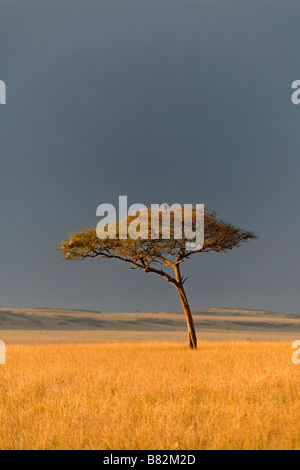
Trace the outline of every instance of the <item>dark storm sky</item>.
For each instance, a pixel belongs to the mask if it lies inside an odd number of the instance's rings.
[[[63,262],[55,251],[57,243],[69,233],[96,221],[96,206],[105,202],[116,204],[120,195],[127,195],[130,203],[202,203],[233,223],[256,232],[260,239],[225,255],[207,254],[193,257],[184,265],[184,273],[190,278],[186,285],[192,308],[219,306],[256,308],[299,313],[299,237],[300,107],[291,104],[291,83],[300,78],[300,5],[298,1],[168,0],[59,0],[1,0],[0,77],[7,85],[7,104],[0,106],[0,152],[1,158],[0,307],[68,307],[118,311],[172,310],[180,308],[175,289],[160,278],[132,270],[118,261]]]

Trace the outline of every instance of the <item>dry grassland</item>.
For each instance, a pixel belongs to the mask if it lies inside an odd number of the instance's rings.
[[[185,345],[176,343],[53,345],[7,345],[7,364],[0,366],[0,449],[211,449],[300,449],[300,367],[291,363],[291,343],[227,342],[201,342],[197,352],[189,351]]]

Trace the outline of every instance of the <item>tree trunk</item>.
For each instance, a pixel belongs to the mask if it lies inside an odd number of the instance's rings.
[[[193,319],[189,305],[183,285],[182,279],[179,268],[179,265],[175,265],[175,274],[177,283],[176,287],[178,291],[180,299],[186,319],[188,328],[189,348],[196,350],[197,348],[197,339]]]

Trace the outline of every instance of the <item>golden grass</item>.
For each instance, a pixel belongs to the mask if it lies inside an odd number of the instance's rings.
[[[208,343],[202,342],[197,352],[188,351],[185,345],[171,343],[60,345],[13,345],[7,347],[7,365],[0,367],[0,449],[296,449],[300,449],[300,367],[291,363],[291,343]]]

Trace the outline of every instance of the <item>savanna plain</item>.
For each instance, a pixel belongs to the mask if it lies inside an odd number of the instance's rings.
[[[293,364],[291,342],[287,339],[270,341],[266,333],[264,342],[251,331],[251,318],[257,319],[257,313],[241,312],[248,320],[241,320],[237,339],[228,341],[220,340],[214,341],[213,320],[206,333],[213,337],[200,341],[198,351],[190,351],[183,341],[156,341],[157,331],[152,329],[152,338],[137,342],[109,342],[89,341],[72,343],[60,336],[61,341],[50,341],[51,334],[55,339],[55,331],[51,330],[47,342],[38,343],[35,336],[23,342],[12,341],[11,328],[1,330],[2,339],[8,332],[7,364],[0,366],[0,449],[148,449],[190,449],[300,449],[300,365]],[[273,322],[286,323],[286,331],[294,325],[293,340],[297,339],[297,317],[278,317],[263,314],[262,328],[276,328]],[[229,322],[229,312],[206,311],[199,314],[214,319],[222,314]],[[23,321],[23,330],[16,324],[16,339],[25,338],[21,333],[27,330]],[[231,313],[230,319],[236,324],[236,316]],[[197,332],[201,340],[201,330]]]

